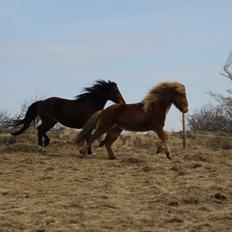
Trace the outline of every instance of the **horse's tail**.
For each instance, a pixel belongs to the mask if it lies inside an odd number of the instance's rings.
[[[102,112],[102,110],[98,111],[92,115],[82,128],[81,132],[78,135],[76,141],[77,144],[82,145],[87,139],[91,134],[93,130],[96,126],[98,120]]]
[[[33,103],[29,106],[29,107],[26,113],[24,118],[22,119],[19,118],[19,119],[14,120],[12,124],[13,124],[13,128],[18,129],[16,128],[23,124],[22,128],[12,133],[12,135],[16,136],[21,134],[28,128],[29,128],[33,120],[34,122],[37,116],[37,111],[38,107],[42,101],[38,101]]]

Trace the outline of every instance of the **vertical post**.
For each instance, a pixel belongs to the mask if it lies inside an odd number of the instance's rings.
[[[183,149],[187,148],[186,147],[186,134],[185,119],[185,115],[186,114],[182,113],[182,122],[183,136]]]

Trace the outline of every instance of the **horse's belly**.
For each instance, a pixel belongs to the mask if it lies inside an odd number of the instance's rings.
[[[120,127],[123,129],[127,131],[140,132],[146,132],[152,130],[149,128],[139,127],[135,128],[137,127]]]
[[[127,121],[126,123],[122,122],[120,124],[120,122],[118,123],[119,127],[120,127],[125,130],[130,131],[135,131],[142,132],[151,130],[150,126],[146,124],[148,123],[144,122],[141,122]]]
[[[58,122],[60,123],[64,126],[72,128],[78,129],[82,128],[83,125],[79,123],[75,123],[71,122],[73,123],[67,122]]]
[[[83,126],[87,120],[89,118],[85,119],[87,118],[83,119],[85,118],[72,117],[71,115],[69,118],[67,114],[66,118],[58,118],[57,121],[63,125],[67,127],[79,129],[83,127]]]

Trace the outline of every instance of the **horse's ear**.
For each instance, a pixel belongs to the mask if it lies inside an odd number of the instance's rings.
[[[118,85],[116,83],[109,80],[108,79],[108,84],[114,85]]]

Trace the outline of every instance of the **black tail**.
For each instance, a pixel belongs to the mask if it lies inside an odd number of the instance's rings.
[[[82,145],[87,139],[91,134],[93,129],[95,128],[100,115],[101,115],[102,110],[100,110],[93,114],[90,118],[85,124],[82,128],[81,132],[78,135],[76,141],[77,144]]]
[[[22,119],[18,119],[13,121],[13,127],[17,129],[20,125],[23,125],[22,128],[17,131],[13,132],[12,135],[16,136],[21,134],[28,128],[29,128],[33,120],[34,121],[36,119],[37,115],[37,111],[39,104],[43,101],[39,101],[32,103],[29,107],[24,118]]]

